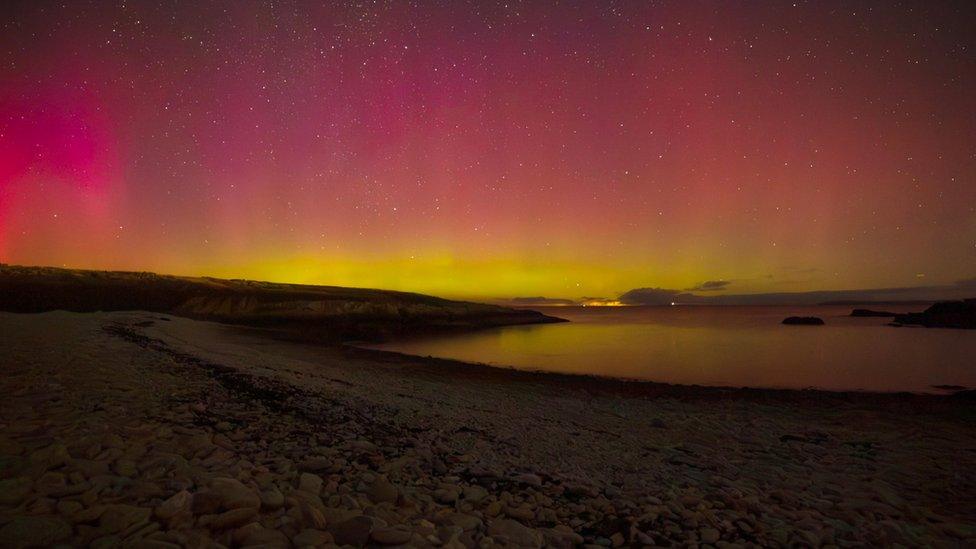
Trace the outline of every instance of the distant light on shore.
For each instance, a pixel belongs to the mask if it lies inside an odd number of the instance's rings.
[[[584,307],[614,307],[625,306],[622,302],[618,300],[588,300],[580,303],[580,305]]]

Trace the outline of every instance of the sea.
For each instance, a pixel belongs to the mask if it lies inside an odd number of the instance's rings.
[[[976,387],[976,330],[888,326],[891,318],[851,318],[851,305],[802,306],[675,306],[645,307],[535,307],[544,313],[566,319],[568,323],[504,327],[469,333],[419,337],[370,346],[379,349],[528,370],[590,375],[678,384],[742,387],[937,393]],[[784,326],[781,321],[788,316],[818,316],[826,322],[823,326]],[[924,310],[924,305],[871,304],[870,308],[901,312]]]

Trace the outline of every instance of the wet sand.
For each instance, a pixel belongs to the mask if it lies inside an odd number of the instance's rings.
[[[976,405],[966,397],[702,388],[521,372],[342,347],[280,341],[259,330],[143,312],[81,313],[52,312],[28,315],[0,313],[2,364],[0,418],[0,542],[10,546],[69,544],[101,547],[405,545],[424,546],[658,545],[763,546],[808,545],[972,545],[976,540]]]

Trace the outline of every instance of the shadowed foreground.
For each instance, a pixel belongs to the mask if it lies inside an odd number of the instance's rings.
[[[0,540],[11,546],[56,544],[151,547],[384,545],[449,546],[685,545],[968,544],[976,543],[976,442],[971,401],[966,398],[693,388],[527,373],[397,355],[277,341],[245,329],[145,312],[53,313],[34,315],[0,314],[2,361]]]

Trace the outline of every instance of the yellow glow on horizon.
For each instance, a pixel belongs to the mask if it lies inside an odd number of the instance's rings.
[[[592,264],[540,259],[510,258],[475,259],[443,253],[421,256],[365,259],[361,258],[308,256],[270,259],[237,263],[224,263],[183,270],[188,274],[204,275],[225,278],[242,278],[290,283],[330,285],[408,291],[454,298],[489,299],[535,296],[580,299],[584,296],[600,296],[583,300],[582,304],[589,306],[622,306],[616,298],[622,293],[634,287],[647,286],[649,268],[610,269]],[[695,283],[696,277],[689,275],[679,288]]]

